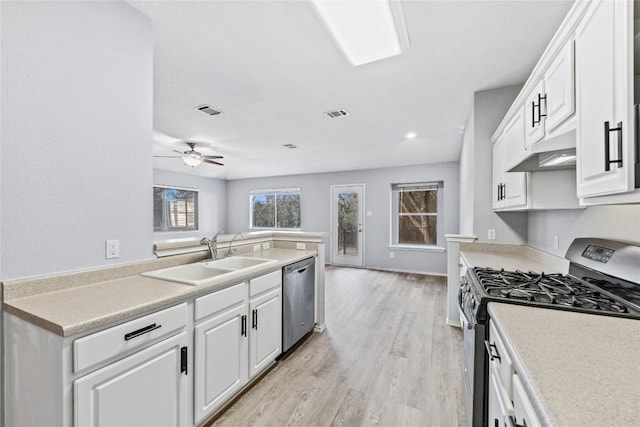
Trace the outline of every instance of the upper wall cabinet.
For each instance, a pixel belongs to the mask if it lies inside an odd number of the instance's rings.
[[[590,3],[589,9],[576,30],[577,138],[577,191],[580,198],[626,193],[634,190],[635,148],[633,94],[633,1],[608,1],[596,0]]]

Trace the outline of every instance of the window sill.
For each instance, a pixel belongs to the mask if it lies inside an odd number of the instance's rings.
[[[393,244],[388,246],[389,249],[400,251],[406,251],[427,252],[431,252],[444,253],[446,248],[433,245],[426,246],[424,245],[411,245]]]

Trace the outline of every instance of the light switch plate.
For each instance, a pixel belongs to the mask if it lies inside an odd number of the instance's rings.
[[[395,253],[393,252],[389,252],[389,257],[390,259],[394,259],[395,257]]]
[[[555,250],[559,249],[559,237],[558,235],[554,235],[553,242],[553,246]]]
[[[263,243],[262,245],[262,249],[264,250],[268,250],[270,248],[270,244],[268,241],[267,243]]]
[[[305,250],[306,248],[306,244],[304,243],[296,243],[296,249],[299,250]]]
[[[259,252],[260,250],[260,244],[256,244],[254,245],[253,246],[253,251],[255,252]]]
[[[496,238],[496,234],[495,229],[488,229],[488,234],[487,239],[490,240],[495,240]]]

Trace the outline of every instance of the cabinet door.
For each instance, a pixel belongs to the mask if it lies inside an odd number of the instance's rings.
[[[545,82],[542,78],[533,89],[530,95],[526,98],[524,107],[525,131],[526,146],[528,148],[543,138],[545,134],[545,119],[544,115],[546,106],[543,97],[545,93]]]
[[[571,39],[550,65],[544,76],[544,90],[546,93],[546,101],[543,101],[543,111],[546,111],[545,128],[545,132],[550,132],[572,115],[575,110],[574,66],[574,44]]]
[[[279,287],[272,291],[251,300],[250,305],[251,316],[250,343],[250,377],[253,377],[269,365],[275,358],[281,354],[282,344],[282,297],[281,288]]]
[[[634,128],[632,110],[633,96],[632,31],[633,27],[632,14],[633,1],[605,1],[595,0],[591,5],[576,31],[576,111],[577,191],[578,197],[584,197],[621,193],[633,190]],[[621,123],[621,131],[606,132],[607,125],[612,129],[619,128]],[[622,164],[607,162],[607,154],[610,160],[622,160]],[[608,147],[606,141],[608,135]]]
[[[513,384],[513,413],[515,424],[518,425],[530,427],[540,427],[541,425],[537,416],[520,380],[518,375],[514,374],[512,378]]]
[[[501,196],[502,194],[502,189],[504,182],[504,148],[503,150],[504,142],[504,134],[493,144],[493,162],[492,166],[493,172],[492,201],[492,206],[494,210],[500,209],[504,207],[504,201]]]
[[[187,333],[183,332],[178,335],[158,343],[135,354],[78,379],[74,383],[74,425],[78,427],[95,426],[182,426],[187,424],[187,375],[181,369],[181,348],[187,346]]]
[[[248,380],[248,348],[247,301],[248,291],[246,283],[234,286],[243,291],[237,301],[229,302],[228,306],[214,313],[212,317],[195,326],[195,364],[194,415],[196,424],[212,413],[246,384]]]
[[[525,155],[524,144],[525,146],[524,127],[524,109],[520,109],[514,116],[505,128],[506,166],[503,170],[505,171],[504,180],[503,196],[505,208],[527,206],[527,172],[506,172],[506,168],[520,160]]]

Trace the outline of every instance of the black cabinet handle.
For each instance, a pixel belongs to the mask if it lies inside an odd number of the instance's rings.
[[[491,362],[495,359],[499,360],[501,363],[501,358],[495,344],[490,344],[489,341],[485,340],[484,342],[487,353],[489,355]],[[495,350],[495,354],[494,355],[493,350]]]
[[[127,341],[132,339],[150,332],[154,330],[158,329],[162,326],[160,325],[156,325],[156,323],[152,324],[124,335],[124,340]]]
[[[535,117],[535,101],[532,101],[531,104],[532,122],[531,120],[532,126],[532,128],[535,127],[536,123],[537,123]]]
[[[527,427],[526,420],[523,419],[523,424],[518,424],[516,418],[512,415],[511,415],[507,418],[509,419],[510,427]]]
[[[613,163],[619,166],[623,166],[623,153],[622,151],[623,147],[622,140],[623,134],[622,122],[618,122],[617,127],[615,128],[610,128],[610,124],[609,121],[604,122],[605,152],[604,161],[605,165],[605,171],[610,171],[610,165]],[[619,158],[614,160],[610,159],[610,132],[618,132],[618,154]]]
[[[258,316],[257,309],[253,309],[255,310],[252,310],[252,328],[257,330],[258,328]]]
[[[241,320],[241,335],[246,337],[247,335],[247,317],[246,315],[242,315]]]
[[[541,94],[538,94],[538,115],[539,119],[538,122],[540,122],[543,117],[547,117],[547,95],[542,96]],[[545,113],[543,114],[541,109],[542,103],[543,99],[545,103]]]
[[[187,367],[188,365],[188,350],[186,346],[181,348],[181,370],[180,372],[185,374],[186,376],[188,373]]]

